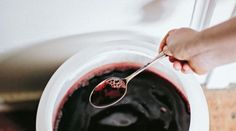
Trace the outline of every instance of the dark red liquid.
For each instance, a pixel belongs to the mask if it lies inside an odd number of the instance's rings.
[[[90,105],[89,100],[89,96],[94,87],[102,81],[107,78],[112,77],[119,77],[123,78],[134,72],[139,67],[131,66],[119,66],[115,67],[113,64],[114,69],[109,71],[110,72],[102,73],[88,80],[89,84],[82,86],[78,84],[78,89],[73,92],[72,95],[68,96],[67,100],[64,104],[61,109],[58,113],[57,122],[54,129],[61,131],[188,131],[190,122],[190,114],[188,108],[188,104],[181,94],[179,92],[174,85],[167,80],[157,74],[150,71],[145,71],[140,74],[134,78],[130,82],[128,86],[127,95],[119,102],[113,106],[106,108],[99,109],[94,107]],[[116,93],[112,93],[111,97],[115,96]],[[107,66],[102,69],[106,70]]]
[[[103,82],[97,86],[93,93],[92,92],[91,101],[95,106],[105,106],[113,103],[120,99],[125,93],[126,87],[116,87],[112,86],[109,82],[105,81]]]

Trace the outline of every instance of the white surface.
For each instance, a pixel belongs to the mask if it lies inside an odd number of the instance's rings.
[[[231,64],[219,67],[213,70],[213,71],[206,86],[211,89],[215,88],[220,89],[218,88],[223,88],[227,87],[230,83],[236,83],[236,63],[233,63]],[[224,1],[220,0],[216,0],[216,3],[212,18],[210,22],[211,27],[212,26],[220,23],[228,19],[233,15],[232,13],[234,9],[236,6],[236,1],[234,0],[226,0]]]
[[[189,26],[191,16],[194,2],[194,0],[105,0],[101,1],[91,0],[42,0],[38,1],[32,0],[0,0],[0,54],[9,50],[19,48],[28,45],[36,44],[40,42],[52,39],[90,32],[105,30],[127,30],[143,32],[149,35],[154,36],[158,39],[161,39],[166,32],[171,29],[185,26]],[[227,19],[231,16],[235,3],[235,0],[230,0],[224,1],[220,0],[216,0],[216,5],[210,25],[214,25]],[[220,86],[213,83],[219,82],[217,80],[226,73],[228,69],[214,71],[214,77],[209,82],[209,86],[213,87]],[[205,76],[198,76],[198,79],[202,84],[205,80]],[[222,85],[228,84],[228,79],[221,79],[221,81],[225,83]]]
[[[235,84],[236,82],[236,63],[234,63],[232,64],[227,65],[220,67],[216,68],[212,73],[212,76],[211,76],[209,81],[207,85],[210,88],[216,88],[218,89],[227,87],[230,84]]]
[[[230,18],[232,15],[233,10],[236,5],[235,6],[236,2],[235,0],[226,0],[224,1],[220,0],[216,0],[216,3],[215,8],[213,14],[213,16],[210,23],[211,26],[214,25],[218,24]]]
[[[191,16],[194,0],[101,0],[47,0],[42,0],[38,1],[32,0],[0,0],[0,18],[1,22],[0,27],[0,45],[1,43],[0,52],[2,52],[14,48],[29,44],[34,44],[41,41],[88,32],[104,30],[108,30],[121,29],[144,32],[153,36],[160,38],[170,29],[184,26],[188,26]]]

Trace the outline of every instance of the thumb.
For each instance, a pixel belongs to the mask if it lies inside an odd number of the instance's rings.
[[[169,56],[173,56],[173,55],[170,51],[168,47],[169,46],[164,46],[163,51],[163,53]]]

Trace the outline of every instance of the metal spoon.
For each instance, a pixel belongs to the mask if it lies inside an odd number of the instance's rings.
[[[151,65],[161,58],[165,57],[166,56],[162,51],[161,53],[157,55],[154,59],[130,75],[125,78],[113,77],[106,79],[99,83],[92,91],[89,97],[89,101],[92,106],[96,108],[105,108],[113,105],[120,101],[126,94],[127,92],[127,86],[130,81],[131,80],[140,73],[146,69]]]

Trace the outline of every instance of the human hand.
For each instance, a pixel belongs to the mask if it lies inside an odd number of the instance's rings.
[[[173,63],[173,67],[177,70],[181,70],[184,73],[189,73],[193,71],[198,74],[203,74],[210,70],[210,69],[213,68],[206,63],[209,63],[204,61],[213,56],[207,52],[207,48],[204,48],[201,43],[202,43],[202,37],[200,32],[193,30],[189,28],[182,28],[180,29],[175,29],[168,32],[162,41],[160,45],[159,51],[163,51],[165,54],[169,56],[169,60]]]

